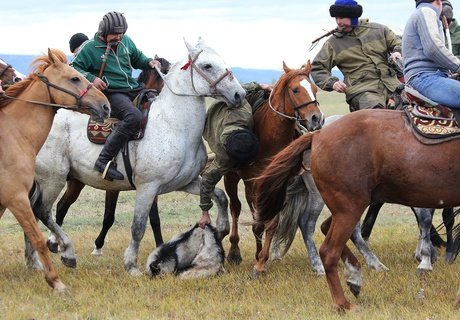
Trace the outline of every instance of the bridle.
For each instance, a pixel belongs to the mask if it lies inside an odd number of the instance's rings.
[[[40,73],[36,71],[36,76],[47,86],[48,94],[50,98],[51,103],[49,103],[38,101],[23,99],[9,96],[4,94],[0,97],[14,100],[18,100],[36,104],[41,105],[67,109],[71,110],[88,109],[90,108],[83,106],[81,100],[88,92],[94,85],[90,82],[87,87],[78,94],[76,94],[62,87],[57,85],[50,82],[47,77]],[[72,96],[76,99],[77,103],[74,105],[65,105],[57,104],[53,102],[54,100],[51,95],[50,87],[54,88],[60,91],[68,94]]]
[[[271,103],[272,95],[276,86],[277,86],[279,81],[277,83],[271,91],[269,96],[268,103],[270,108],[276,113],[284,118],[295,121],[298,125],[302,125],[299,123],[302,121],[307,121],[307,119],[301,118],[299,114],[300,109],[301,109],[310,105],[311,104],[313,104],[318,107],[319,106],[319,102],[315,99],[298,105],[295,104],[289,92],[288,93],[289,88],[287,85],[284,89],[284,95],[289,97],[289,99],[291,103],[294,107],[293,108],[294,112],[294,116],[291,116],[281,112],[277,110],[273,107]]]
[[[180,96],[189,96],[208,97],[223,96],[218,91],[216,87],[218,83],[219,83],[228,76],[230,81],[234,79],[232,71],[226,68],[226,72],[224,73],[215,80],[211,80],[200,68],[196,66],[196,62],[199,56],[204,50],[200,50],[194,58],[189,53],[187,63],[179,69],[186,71],[190,66],[190,75],[191,79],[192,87],[196,94],[190,94],[178,93],[173,90],[169,85],[164,76],[164,75],[159,68],[155,67],[158,72],[163,79],[164,83],[173,94]],[[209,84],[212,94],[199,94],[196,89],[194,84],[193,77],[193,69]]]

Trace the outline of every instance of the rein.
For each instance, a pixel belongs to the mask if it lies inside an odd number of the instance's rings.
[[[195,63],[199,56],[204,50],[200,50],[196,56],[192,58],[189,54],[188,56],[189,60],[185,65],[180,68],[182,70],[187,70],[190,66],[190,71],[192,86],[194,91],[197,92],[194,85],[193,76],[193,69],[209,84],[213,94],[206,94],[178,93],[173,90],[167,81],[164,75],[159,68],[155,66],[155,68],[163,80],[164,84],[174,95],[181,96],[211,97],[220,96],[224,96],[218,92],[216,88],[217,84],[228,76],[230,80],[233,80],[233,74],[231,70],[227,69],[226,68],[226,72],[213,81],[200,69],[196,65]]]
[[[53,100],[50,91],[50,86],[60,91],[68,94],[76,98],[78,104],[74,105],[64,105],[53,103],[48,103],[39,101],[23,99],[15,97],[9,96],[5,94],[0,96],[8,99],[22,101],[36,104],[41,105],[67,109],[71,110],[84,109],[88,109],[88,107],[82,106],[81,99],[86,95],[89,90],[93,85],[91,82],[85,89],[80,92],[80,96],[64,88],[49,82],[48,78],[40,73],[37,72],[36,74],[39,79],[47,86],[48,93],[52,102]]]
[[[270,93],[268,101],[269,107],[277,114],[287,119],[292,120],[296,122],[298,126],[303,127],[300,123],[302,121],[307,121],[307,119],[304,119],[300,117],[298,111],[304,107],[309,106],[307,105],[314,104],[315,106],[319,106],[319,102],[315,99],[302,104],[296,107],[291,97],[287,91],[288,87],[287,86],[284,90],[285,91],[285,95],[287,94],[292,105],[294,105],[293,109],[295,114],[295,116],[290,116],[279,111],[274,108],[271,102],[272,96],[274,89],[273,87],[273,89]]]

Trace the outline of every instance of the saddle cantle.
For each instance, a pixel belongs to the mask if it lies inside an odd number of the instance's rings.
[[[451,110],[447,107],[440,105],[424,96],[411,87],[406,85],[405,91],[408,98],[411,103],[405,110],[414,134],[422,143],[429,144],[435,144],[459,138],[460,134],[460,129]]]
[[[104,144],[107,138],[114,129],[119,121],[117,118],[109,118],[105,119],[103,123],[96,122],[95,120],[89,119],[87,127],[87,133],[88,139],[92,142],[96,144]],[[148,116],[150,109],[151,102],[158,96],[158,91],[149,89],[147,90],[142,90],[139,94],[134,101],[134,105],[141,111],[142,115],[140,128],[139,132],[132,136],[129,140],[139,140],[143,138],[145,130],[146,125],[148,120]]]

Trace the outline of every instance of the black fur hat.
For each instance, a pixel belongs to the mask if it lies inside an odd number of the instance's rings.
[[[329,10],[331,17],[340,17],[355,18],[359,18],[362,14],[363,10],[362,6],[357,3],[356,1],[352,0],[336,0],[334,4],[330,6]]]
[[[259,148],[259,144],[257,138],[254,133],[246,129],[242,129],[233,131],[227,139],[225,146],[227,152],[230,157],[240,163],[246,163],[254,159],[258,152]]]

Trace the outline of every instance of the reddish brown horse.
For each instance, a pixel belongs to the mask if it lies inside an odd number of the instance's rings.
[[[40,193],[38,185],[34,184],[34,176],[36,155],[44,143],[51,128],[57,108],[65,108],[84,113],[91,113],[99,119],[107,117],[110,111],[109,104],[106,98],[99,90],[92,88],[91,84],[79,73],[66,64],[66,57],[64,53],[55,49],[49,50],[47,55],[35,59],[33,64],[37,68],[27,78],[8,88],[5,94],[0,100],[0,178],[2,182],[0,188],[0,218],[7,207],[16,218],[39,255],[44,268],[46,282],[58,292],[63,292],[66,288],[59,278],[55,270],[45,243],[45,239],[39,228],[33,213],[41,209],[41,196],[29,198],[29,192],[33,195]]]
[[[2,59],[0,57],[0,79],[2,83],[3,84],[1,84],[4,89],[9,86],[25,78],[25,76],[23,75]]]
[[[384,110],[364,110],[349,114],[317,132],[306,134],[296,140],[276,156],[258,180],[257,221],[263,224],[271,221],[283,205],[287,186],[292,177],[299,173],[302,167],[302,158],[304,151],[309,151],[309,163],[304,163],[303,167],[309,169],[324,200],[333,215],[324,222],[321,228],[326,237],[320,249],[320,253],[335,308],[339,310],[347,310],[353,307],[345,297],[337,270],[338,261],[341,257],[345,262],[347,283],[355,297],[359,294],[361,287],[361,274],[359,262],[346,245],[355,226],[366,208],[372,201],[382,203],[395,203],[415,207],[440,208],[460,205],[458,190],[460,186],[460,166],[456,165],[460,149],[460,139],[434,145],[426,145],[419,142],[412,133],[404,112]]]
[[[283,63],[284,72],[274,86],[270,96],[254,113],[254,131],[260,143],[259,153],[252,163],[243,167],[235,173],[227,174],[224,179],[225,188],[229,197],[232,220],[232,226],[230,236],[231,245],[227,258],[231,262],[239,264],[242,260],[239,247],[238,221],[241,210],[241,203],[238,197],[238,183],[241,178],[244,182],[246,199],[252,212],[254,211],[253,203],[255,198],[253,178],[257,177],[268,164],[270,158],[285,147],[299,135],[297,129],[300,125],[310,131],[321,128],[324,118],[316,98],[317,87],[309,79],[311,67],[309,60],[301,69],[291,69]],[[254,226],[253,231],[256,241],[256,257],[257,261],[254,267],[257,272],[265,271],[265,264],[269,256],[269,249],[275,228],[267,229],[264,246],[262,249],[262,236],[265,229]]]

